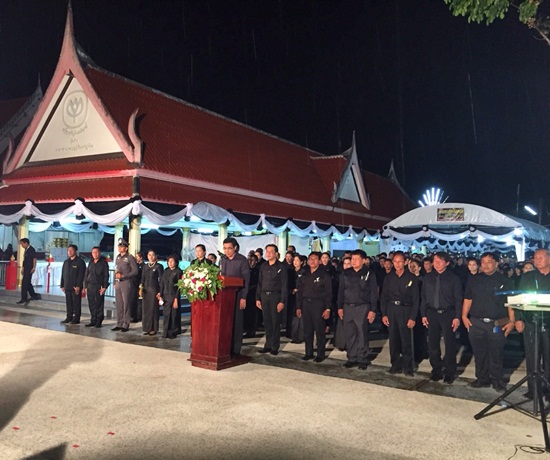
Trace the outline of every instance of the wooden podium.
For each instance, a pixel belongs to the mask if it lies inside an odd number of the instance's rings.
[[[231,357],[231,353],[233,321],[237,290],[245,284],[242,278],[223,277],[223,289],[219,291],[213,300],[198,300],[191,303],[191,321],[192,339],[190,360],[193,366],[214,370],[220,370],[246,363],[250,360],[245,356]]]

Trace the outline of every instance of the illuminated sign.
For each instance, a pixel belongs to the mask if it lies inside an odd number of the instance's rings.
[[[437,222],[464,222],[464,215],[465,211],[464,208],[437,208]]]

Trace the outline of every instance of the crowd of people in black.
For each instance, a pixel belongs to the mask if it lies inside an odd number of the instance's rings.
[[[269,316],[265,346],[260,352],[275,355],[279,353],[281,327],[293,343],[305,342],[304,361],[322,362],[326,356],[326,334],[332,330],[335,347],[346,351],[348,359],[343,367],[365,369],[369,366],[369,330],[377,315],[388,330],[391,365],[389,373],[413,376],[419,362],[428,357],[432,369],[430,379],[452,384],[457,376],[457,353],[459,344],[472,348],[475,361],[475,380],[469,384],[475,388],[492,387],[500,393],[508,388],[503,367],[503,355],[506,338],[515,329],[524,335],[528,373],[534,366],[532,354],[534,336],[529,314],[524,312],[518,318],[514,309],[505,307],[508,292],[516,290],[529,291],[550,291],[550,257],[547,249],[536,250],[533,259],[515,265],[491,252],[482,253],[479,258],[454,256],[442,251],[427,256],[397,252],[368,257],[363,250],[347,251],[339,260],[326,253],[311,252],[307,257],[296,253],[292,246],[288,247],[283,262],[279,262],[278,251],[276,245],[267,245],[265,260],[262,248],[248,254],[250,277],[245,313],[245,337],[254,337],[263,317]],[[544,362],[550,362],[550,338],[543,334],[541,341]],[[527,397],[532,397],[533,382],[529,382]],[[317,352],[314,356],[314,335],[317,343]],[[445,346],[443,356],[440,345],[442,338]]]
[[[290,245],[282,259],[276,245],[270,244],[242,256],[235,238],[226,238],[223,243],[224,255],[219,259],[221,275],[244,278],[244,287],[238,292],[235,306],[232,355],[240,355],[243,338],[255,337],[259,327],[265,330],[265,344],[260,353],[279,354],[282,332],[294,343],[304,343],[305,352],[301,360],[320,363],[326,359],[327,334],[333,333],[334,346],[348,354],[344,368],[358,367],[364,371],[369,365],[369,333],[377,315],[388,332],[391,364],[388,373],[412,376],[419,362],[428,357],[432,368],[431,380],[452,384],[457,374],[457,343],[471,347],[474,355],[476,380],[469,385],[477,388],[490,386],[501,392],[507,388],[503,367],[503,355],[506,338],[514,329],[524,334],[528,373],[533,367],[534,330],[528,313],[517,317],[514,310],[505,306],[506,296],[498,293],[517,289],[525,291],[550,291],[550,255],[547,249],[537,250],[532,259],[517,265],[490,252],[483,253],[480,258],[453,256],[443,251],[431,255],[409,254],[398,251],[370,257],[361,249],[346,252],[339,259],[326,252],[312,252],[307,256],[299,254]],[[119,238],[115,269],[115,288],[117,323],[113,331],[128,332],[131,323],[141,322],[143,335],[154,336],[159,332],[160,306],[163,311],[163,338],[176,338],[181,332],[181,297],[175,282],[183,276],[176,255],[168,257],[166,270],[158,261],[154,250],[130,256],[127,241]],[[109,268],[98,247],[94,247],[87,267],[79,256],[75,245],[70,245],[62,270],[61,287],[66,296],[67,314],[63,324],[80,324],[81,298],[87,294],[91,317],[86,327],[101,328],[104,317],[104,296],[109,283]],[[22,298],[18,303],[28,303],[27,295],[38,299],[29,280],[36,265],[35,253],[27,238],[20,241],[24,252]],[[194,264],[215,264],[218,258],[199,244],[195,249]],[[550,336],[542,334],[541,345],[544,364],[550,362]],[[544,374],[550,382],[550,366],[544,365]],[[529,382],[528,397],[532,397],[533,383]],[[445,354],[441,353],[441,337],[445,346]]]

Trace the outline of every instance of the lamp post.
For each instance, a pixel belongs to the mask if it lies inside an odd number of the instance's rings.
[[[533,207],[526,205],[524,207],[525,211],[526,211],[533,216],[538,216],[538,224],[542,226],[542,217],[543,201],[544,200],[540,199],[540,204],[539,209],[538,211],[533,208]]]

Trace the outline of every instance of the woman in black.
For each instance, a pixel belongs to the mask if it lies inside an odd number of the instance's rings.
[[[334,307],[336,304],[336,299],[338,291],[338,283],[339,279],[337,275],[336,269],[331,262],[331,256],[330,252],[323,252],[321,256],[320,264],[319,268],[325,269],[331,278],[332,288],[332,298],[330,303],[331,309],[331,315],[325,322],[326,327],[324,332],[328,334],[333,326],[335,318],[334,315]]]
[[[305,256],[297,254],[293,257],[293,268],[290,274],[288,288],[288,292],[289,292],[287,305],[288,311],[288,315],[291,319],[290,332],[291,343],[303,343],[303,323],[302,319],[296,316],[296,301],[298,280],[301,278],[305,271]],[[287,325],[287,335],[289,330]]]
[[[419,310],[414,328],[413,329],[413,342],[414,360],[417,365],[429,357],[428,337],[426,327],[423,326],[421,314]],[[421,263],[422,262],[414,258],[409,260],[408,268],[411,273],[419,279],[419,289],[421,290],[423,280]]]
[[[246,300],[246,307],[243,314],[244,316],[244,323],[245,338],[255,338],[258,324],[258,312],[260,312],[256,305],[256,290],[258,282],[259,274],[258,258],[252,250],[248,255],[248,260],[250,268],[250,278],[248,292]]]
[[[167,259],[168,267],[163,273],[160,285],[160,299],[163,304],[163,338],[176,338],[180,332],[180,322],[177,321],[177,317],[181,314],[180,309],[180,295],[179,290],[176,284],[181,277],[183,273],[178,266],[177,256],[171,255]]]
[[[160,283],[163,272],[163,266],[158,263],[155,251],[151,250],[147,252],[148,263],[144,264],[142,271],[141,285],[142,297],[142,327],[144,335],[155,335],[159,329],[159,311]]]

